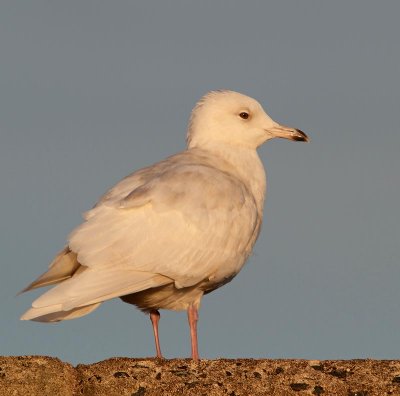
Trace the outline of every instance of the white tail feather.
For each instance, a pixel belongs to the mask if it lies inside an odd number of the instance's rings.
[[[83,307],[75,308],[71,310],[67,311],[62,311],[60,305],[46,307],[40,308],[32,308],[27,311],[21,316],[20,320],[31,320],[39,322],[58,322],[58,321],[74,319],[88,314],[97,308],[101,303],[89,305]]]

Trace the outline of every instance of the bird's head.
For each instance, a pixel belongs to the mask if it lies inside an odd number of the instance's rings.
[[[277,137],[300,141],[309,141],[307,135],[297,129],[281,125],[271,119],[256,100],[245,95],[232,91],[212,91],[205,95],[197,104],[192,112],[189,124],[187,140],[188,142],[188,147],[205,147],[211,144],[215,143],[219,144],[223,143],[236,146],[256,148],[268,140]]]

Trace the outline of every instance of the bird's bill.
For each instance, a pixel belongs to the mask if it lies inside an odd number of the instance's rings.
[[[277,125],[267,131],[270,133],[275,137],[283,138],[291,140],[298,141],[309,142],[309,138],[305,133],[298,129],[282,125]]]

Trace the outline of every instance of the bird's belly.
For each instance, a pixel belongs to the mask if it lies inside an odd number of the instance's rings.
[[[231,272],[222,271],[217,274],[214,274],[208,278],[192,286],[178,288],[172,283],[158,287],[148,289],[120,297],[124,302],[135,305],[141,310],[148,313],[152,310],[165,309],[178,311],[187,309],[190,304],[194,304],[199,309],[201,299],[204,294],[207,294],[228,283],[236,276],[239,271]]]
[[[178,288],[172,283],[166,285],[119,297],[125,302],[135,305],[144,312],[150,312],[151,310],[166,309],[179,311],[182,310],[186,310],[190,304],[194,304],[199,307],[201,298],[205,291],[201,287],[201,283],[190,287]]]

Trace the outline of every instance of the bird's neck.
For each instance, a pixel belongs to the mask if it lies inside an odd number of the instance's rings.
[[[266,189],[266,175],[264,167],[257,153],[256,149],[226,144],[217,143],[218,145],[209,144],[205,147],[197,148],[190,148],[190,150],[202,150],[212,154],[213,158],[217,161],[219,159],[223,160],[220,166],[222,168],[241,180],[251,192],[255,199],[260,214],[262,214]],[[229,164],[228,169],[224,169],[224,162]]]

